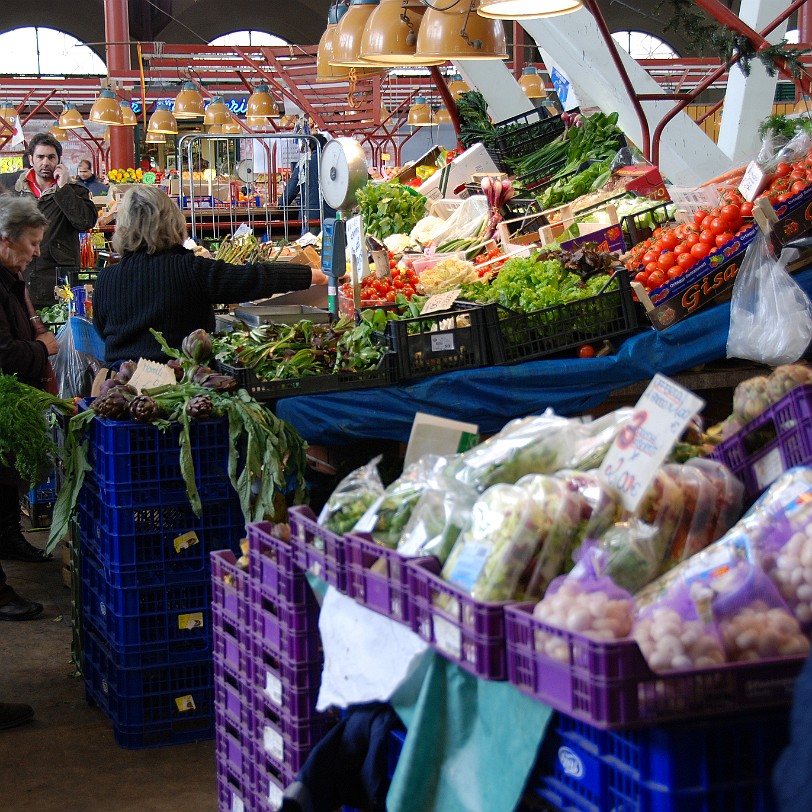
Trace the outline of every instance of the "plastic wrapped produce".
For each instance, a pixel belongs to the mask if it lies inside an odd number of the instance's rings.
[[[565,469],[556,473],[557,477],[563,480],[567,488],[578,493],[588,506],[588,512],[584,517],[585,521],[579,532],[580,538],[597,538],[623,517],[624,510],[619,492],[604,481],[596,471],[581,471],[570,469]]]
[[[770,403],[775,403],[795,388],[799,386],[812,383],[812,370],[804,364],[787,364],[776,367],[769,377],[766,386],[766,393]]]
[[[477,600],[489,602],[513,600],[521,577],[535,553],[541,531],[548,524],[548,518],[535,500],[522,487],[501,483],[488,489],[473,506],[471,520],[452,550],[442,572],[444,578],[462,588]]]
[[[381,457],[377,456],[367,464],[348,474],[337,486],[321,510],[317,520],[318,524],[338,534],[349,532],[366,511],[385,491],[377,469]]]
[[[757,376],[739,383],[734,391],[733,400],[733,416],[745,424],[764,412],[772,404],[768,392],[768,378],[764,376]]]
[[[686,548],[686,557],[693,554],[724,535],[742,515],[744,496],[744,484],[734,476],[726,466],[718,461],[704,458],[695,458],[685,463],[686,467],[699,469],[710,482],[714,490],[714,509],[706,529],[708,540],[699,539],[696,546],[691,545]],[[695,533],[702,534],[702,528],[696,528]]]
[[[711,542],[714,528],[713,522],[716,500],[716,491],[710,479],[698,468],[680,464],[671,463],[663,466],[664,471],[680,486],[684,499],[684,507],[681,518],[674,532],[664,563],[665,568],[669,568],[702,549]]]

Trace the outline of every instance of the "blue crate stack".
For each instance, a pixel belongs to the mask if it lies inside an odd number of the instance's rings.
[[[78,509],[81,586],[81,623],[87,700],[101,707],[111,720],[116,741],[126,748],[154,747],[211,738],[214,733],[214,695],[210,551],[224,548],[237,549],[245,527],[238,499],[227,477],[228,423],[226,419],[206,420],[191,424],[191,447],[203,509],[198,517],[191,508],[182,477],[179,458],[179,425],[162,432],[153,425],[97,418],[90,424],[88,454],[91,465],[81,492]]]
[[[50,526],[52,514],[57,492],[57,484],[56,471],[52,471],[47,480],[22,496],[21,503],[23,510],[29,517],[31,529],[42,529]]]

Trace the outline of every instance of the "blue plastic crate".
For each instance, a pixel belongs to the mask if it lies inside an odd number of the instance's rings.
[[[84,674],[88,701],[99,706],[111,720],[116,741],[121,746],[134,749],[176,744],[210,739],[214,736],[213,669],[211,658],[183,664],[171,663],[167,660],[145,668],[125,669],[117,665],[109,650],[93,632],[86,631],[84,641]]]
[[[118,507],[150,506],[158,500],[187,494],[180,466],[180,424],[172,423],[164,431],[154,425],[127,421],[114,421],[97,417],[90,425],[88,433],[88,461],[95,481],[107,504]],[[230,445],[227,418],[191,421],[190,430],[190,448],[197,486],[203,499],[222,499],[232,490],[228,474],[228,458]],[[88,408],[85,400],[81,408]]]
[[[27,493],[26,498],[29,505],[42,504],[51,504],[55,502],[57,493],[56,472],[52,471],[46,481],[45,481]]]
[[[83,548],[88,550],[109,569],[116,585],[125,586],[137,585],[153,569],[161,569],[168,580],[204,579],[209,577],[211,551],[219,549],[239,550],[239,540],[245,536],[245,523],[237,495],[232,492],[227,499],[202,501],[201,517],[195,515],[185,495],[160,495],[150,506],[122,508],[109,505],[91,479],[87,479],[80,493],[78,517]]]
[[[561,714],[546,738],[529,788],[530,794],[560,809],[599,812],[614,810],[625,812],[717,812],[722,809],[740,812],[771,812],[775,807],[771,789],[771,769],[788,741],[788,711],[753,713],[734,719],[728,718],[623,731],[604,731]]]
[[[142,586],[122,588],[111,583],[110,574],[86,550],[81,554],[82,621],[85,626],[94,629],[125,667],[142,661],[147,654],[162,652],[176,660],[212,656],[211,581],[207,578],[198,582],[170,583],[161,580],[161,570],[152,570],[153,582]]]

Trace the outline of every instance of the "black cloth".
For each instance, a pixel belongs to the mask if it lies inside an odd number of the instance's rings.
[[[93,174],[88,178],[82,179],[84,178],[77,177],[76,182],[88,189],[91,195],[104,195],[108,193],[108,186],[99,180],[95,174]]]
[[[20,529],[20,512],[19,495],[17,486],[0,482],[0,538],[9,533]],[[5,573],[0,563],[0,606],[4,606],[16,597],[16,592],[8,585]]]
[[[25,270],[24,274],[34,306],[39,309],[53,304],[55,299],[53,290],[57,280],[57,268],[80,268],[80,249],[78,235],[93,228],[97,220],[97,210],[86,187],[74,182],[70,182],[61,187],[55,185],[43,192],[37,200],[27,184],[27,170],[18,173],[8,173],[0,175],[0,185],[12,190],[16,195],[35,197],[39,210],[49,221],[42,241],[40,256],[34,259]]]
[[[180,246],[168,251],[150,255],[145,252],[126,253],[120,262],[101,269],[95,284],[93,302],[94,326],[104,341],[106,362],[143,358],[160,361],[167,361],[149,328],[160,331],[170,346],[179,348],[184,337],[200,327],[210,332],[215,329],[214,303],[229,304],[267,297],[277,293],[309,288],[312,278],[310,266],[292,263],[262,263],[239,266],[197,256]]]
[[[397,729],[402,729],[402,723],[390,705],[381,702],[349,707],[344,718],[313,748],[293,785],[286,790],[280,812],[332,812],[345,804],[372,812],[386,812],[386,796],[390,785],[389,768],[390,734]]]

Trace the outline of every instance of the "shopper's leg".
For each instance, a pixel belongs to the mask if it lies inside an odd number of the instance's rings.
[[[23,534],[20,519],[20,509],[18,488],[14,485],[0,483],[0,559],[9,560],[18,560],[33,563],[40,563],[48,560],[52,557],[44,555],[42,551],[29,543]]]
[[[16,621],[34,619],[44,610],[42,604],[27,600],[18,595],[7,583],[7,577],[1,565],[0,568],[0,620]]]

